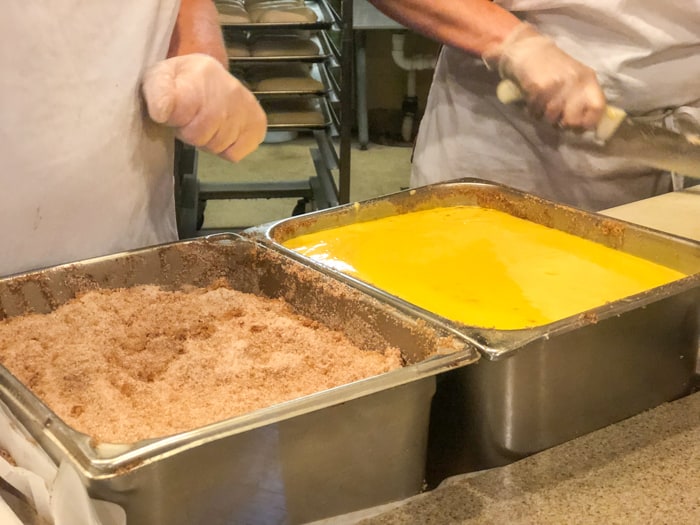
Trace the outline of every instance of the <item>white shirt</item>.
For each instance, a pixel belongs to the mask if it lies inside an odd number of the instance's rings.
[[[410,185],[415,186],[464,177],[476,177],[495,181],[557,201],[593,210],[605,209],[669,191],[671,187],[670,175],[636,163],[633,159],[612,158],[582,150],[546,122],[533,120],[521,107],[503,105],[495,97],[498,75],[485,69],[480,60],[453,48],[445,47],[440,55],[416,143]],[[700,0],[671,0],[663,2],[644,0],[495,0],[554,40],[565,52],[596,70],[608,101],[632,113],[654,112],[671,107],[676,111],[663,122],[670,128],[698,132],[700,123]]]
[[[537,27],[540,32],[554,39],[558,46],[574,58],[594,69],[609,101],[632,112],[642,112],[664,107],[681,106],[700,99],[700,0],[495,0],[502,6]]]
[[[0,30],[0,142],[2,163],[0,201],[0,276],[177,239],[173,189],[173,132],[153,123],[145,116],[139,83],[146,67],[165,58],[179,5],[178,0],[35,1],[9,0],[3,2]]]

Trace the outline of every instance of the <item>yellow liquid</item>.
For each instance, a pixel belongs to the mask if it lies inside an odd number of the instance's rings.
[[[373,285],[407,301],[452,320],[473,326],[514,329],[537,326],[561,319],[684,277],[683,273],[584,239],[494,210],[472,206],[458,206],[407,213],[303,235],[285,242],[284,246]]]

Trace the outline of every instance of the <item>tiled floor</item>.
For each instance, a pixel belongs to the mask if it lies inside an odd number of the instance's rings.
[[[201,180],[222,182],[234,180],[243,182],[309,179],[315,175],[309,148],[316,147],[315,139],[303,136],[289,142],[263,145],[255,152],[237,164],[231,164],[212,155],[199,152],[198,175]],[[371,143],[365,151],[354,145],[351,156],[351,201],[359,201],[397,191],[407,187],[409,182],[411,149],[406,147],[391,147]],[[297,199],[255,199],[251,200],[210,200],[205,207],[204,229],[221,229],[261,224],[290,216]]]

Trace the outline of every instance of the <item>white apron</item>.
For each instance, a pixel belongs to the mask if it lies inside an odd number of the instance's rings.
[[[671,189],[670,175],[638,165],[631,161],[584,153],[548,123],[533,121],[520,106],[505,107],[494,97],[499,76],[486,70],[480,60],[446,46],[441,52],[416,143],[411,181],[412,186],[471,176],[497,181],[558,201],[593,210],[600,210],[665,192]],[[700,0],[669,0],[662,2],[647,0],[502,0],[497,2],[554,39],[560,47],[573,57],[595,69],[609,102],[636,114],[649,114],[664,121],[668,128],[699,131],[700,115]],[[671,115],[664,108],[675,109]]]
[[[146,67],[165,58],[180,0],[115,0],[85,1],[11,0],[3,2],[0,20],[0,145],[2,164],[0,202],[0,276],[177,239],[173,189],[173,131],[151,123],[145,115],[140,93],[140,80]]]

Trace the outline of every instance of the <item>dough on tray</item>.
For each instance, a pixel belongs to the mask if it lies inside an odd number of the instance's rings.
[[[249,68],[245,73],[245,77],[249,82],[253,91],[270,92],[283,92],[287,91],[310,92],[319,92],[323,91],[325,87],[321,81],[311,77],[310,66],[305,64],[295,63],[273,63],[275,64],[256,65]]]
[[[225,0],[216,3],[219,14],[219,21],[223,24],[246,24],[251,23],[282,24],[286,23],[295,24],[303,24],[316,22],[318,17],[315,11],[307,6],[303,0],[255,0],[243,2],[242,0]]]
[[[220,24],[249,24],[251,21],[249,14],[243,5],[238,3],[217,3],[218,17]]]
[[[261,104],[267,115],[268,121],[268,125],[305,126],[321,126],[325,124],[325,120],[323,114],[314,105],[309,99],[273,99],[271,100],[262,100]]]
[[[253,88],[255,91],[268,92],[282,92],[286,91],[295,92],[320,92],[324,90],[324,85],[319,81],[311,77],[274,77],[263,79],[256,83]]]
[[[315,12],[311,9],[307,7],[291,7],[259,8],[257,7],[249,10],[249,14],[250,18],[253,23],[266,23],[270,24],[281,23],[296,23],[303,24],[316,22],[318,18]]]
[[[244,0],[243,4],[245,5],[246,9],[261,8],[291,7],[304,7],[305,3],[304,0]]]
[[[252,57],[284,57],[289,56],[310,57],[317,56],[321,53],[318,44],[309,38],[298,37],[283,35],[270,35],[259,37],[253,40],[249,45]]]

